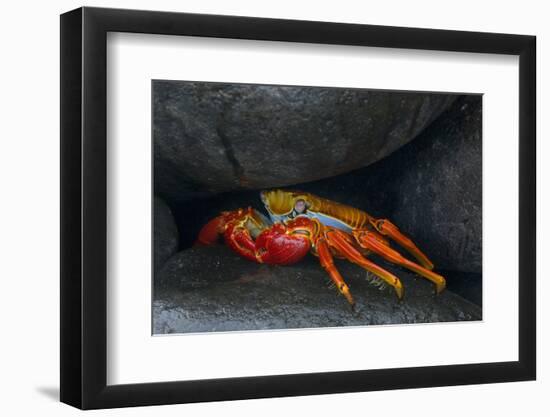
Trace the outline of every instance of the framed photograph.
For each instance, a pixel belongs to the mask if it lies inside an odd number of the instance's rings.
[[[534,380],[536,375],[535,37],[518,35],[84,7],[61,15],[61,401],[85,409]]]

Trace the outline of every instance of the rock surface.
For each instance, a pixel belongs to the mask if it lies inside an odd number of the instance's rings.
[[[169,81],[153,81],[154,127],[155,191],[171,201],[180,201],[222,192],[282,186],[316,180],[337,175],[366,166],[388,155],[414,138],[456,99],[456,95],[424,93],[387,92],[375,90],[298,87]]]
[[[395,210],[392,215],[397,223],[406,225],[411,234],[429,245],[431,257],[440,269],[449,269],[467,272],[481,273],[482,269],[482,118],[481,95],[464,99],[442,118],[427,129],[419,138],[418,152],[408,152],[402,175],[395,184]]]
[[[338,267],[351,289],[357,304],[354,312],[343,298],[327,284],[328,277],[315,258],[309,256],[300,263],[290,266],[272,266],[256,264],[234,256],[226,246],[211,248],[197,248],[178,253],[163,270],[155,289],[153,308],[154,334],[246,330],[305,328],[361,325],[445,322],[481,319],[481,308],[448,291],[434,297],[431,282],[399,269],[393,269],[384,264],[401,278],[405,289],[405,298],[400,302],[389,289],[382,291],[367,281],[367,272],[347,262],[339,262]]]
[[[161,198],[155,196],[154,201],[154,268],[157,272],[164,264],[178,249],[178,231],[171,210]]]
[[[235,280],[234,274],[228,274],[228,271],[238,271],[242,274],[248,274],[253,273],[258,269],[255,263],[246,261],[234,252],[229,250],[223,244],[210,246],[195,246],[180,252],[171,257],[161,270],[156,274],[155,281],[155,287],[160,290],[173,291],[182,291],[207,287],[220,283]]]
[[[467,272],[482,274],[482,96],[462,96],[456,102],[413,141],[386,158],[365,168],[343,175],[311,183],[297,185],[296,188],[311,192],[364,210],[376,217],[389,219],[414,240],[439,269]]]

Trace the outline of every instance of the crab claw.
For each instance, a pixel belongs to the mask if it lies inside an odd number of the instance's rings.
[[[300,234],[295,230],[280,223],[270,224],[269,220],[255,210],[249,207],[249,208],[225,212],[208,222],[201,230],[196,243],[206,245],[215,244],[222,235],[226,243],[232,250],[247,259],[261,263],[285,265],[300,261],[309,251],[311,247],[310,241],[306,235]]]
[[[283,224],[275,224],[259,234],[255,242],[256,250],[256,255],[259,262],[270,264],[285,265],[296,263],[302,259],[311,250],[311,244],[308,238],[302,235],[296,234],[291,234]]]
[[[264,225],[262,216],[250,207],[229,211],[225,211],[211,220],[201,228],[195,244],[210,245],[217,243],[222,235],[226,232],[228,228],[237,226],[246,227],[251,231],[262,228]]]
[[[224,215],[219,215],[204,225],[200,231],[197,239],[194,245],[211,245],[219,241],[220,236],[223,232],[226,222]]]

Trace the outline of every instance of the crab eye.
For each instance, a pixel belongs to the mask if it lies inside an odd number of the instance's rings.
[[[295,209],[297,213],[301,214],[305,212],[307,207],[305,201],[301,199],[300,199],[296,201],[294,208]]]

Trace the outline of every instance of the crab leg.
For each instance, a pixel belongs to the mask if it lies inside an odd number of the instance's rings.
[[[322,266],[327,272],[332,280],[335,284],[338,290],[346,299],[353,307],[355,303],[347,285],[344,281],[341,275],[335,266],[333,258],[328,245],[326,241],[322,238],[318,240],[316,245],[320,262]]]
[[[371,222],[371,223],[378,232],[383,235],[388,236],[397,242],[416,258],[425,269],[431,270],[435,267],[428,258],[414,243],[410,238],[401,233],[397,226],[396,226],[390,221],[386,219],[378,219]]]
[[[404,267],[424,277],[433,282],[436,286],[436,292],[439,293],[446,287],[446,280],[440,275],[413,262],[405,258],[398,252],[388,246],[381,244],[379,240],[369,232],[364,231],[356,233],[355,236],[360,245],[367,249],[368,249],[381,256],[386,260]]]
[[[399,299],[401,299],[403,295],[403,287],[401,281],[394,275],[366,258],[351,244],[348,241],[345,234],[341,231],[337,229],[332,229],[326,232],[326,235],[330,245],[337,249],[339,253],[340,253],[350,261],[356,264],[384,280],[388,284],[393,287]],[[383,242],[378,244],[384,246]]]

